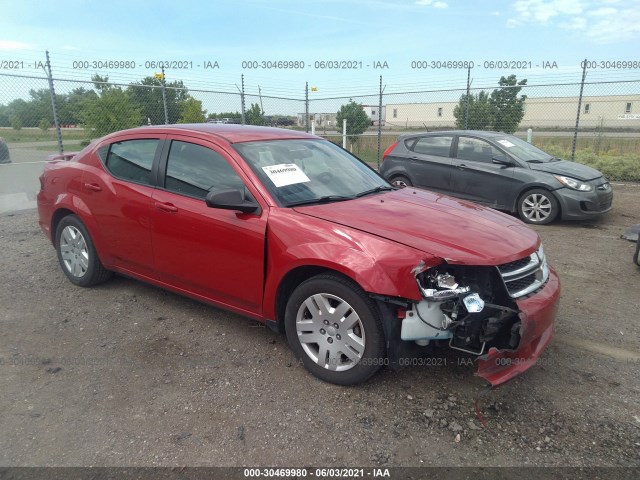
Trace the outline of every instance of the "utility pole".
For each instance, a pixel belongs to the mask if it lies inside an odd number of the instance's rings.
[[[163,102],[164,112],[165,121],[165,125],[169,123],[168,108],[166,94],[166,85],[165,76],[164,65],[161,70],[162,77],[161,80],[161,86]]]
[[[467,130],[468,126],[468,114],[470,98],[470,73],[471,67],[469,64],[468,68],[467,87],[467,91],[465,103],[465,112],[464,125],[464,129]]]
[[[575,154],[577,139],[580,117],[583,92],[586,75],[587,59],[585,59],[583,63],[583,68],[582,77],[579,96],[575,128],[574,131],[572,146],[571,160],[574,161],[575,159]]]
[[[63,146],[61,134],[61,130],[58,118],[57,111],[57,105],[55,92],[50,61],[48,49],[46,52],[46,66],[51,99],[53,114],[53,118],[55,127],[59,153],[63,155]]]

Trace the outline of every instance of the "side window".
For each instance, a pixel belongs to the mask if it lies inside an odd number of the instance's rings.
[[[244,183],[225,159],[221,155],[210,149],[199,145],[178,141],[173,141],[169,153],[165,178],[165,189],[173,192],[204,199],[210,191],[233,188],[244,189]]]
[[[427,155],[449,157],[451,144],[452,144],[453,136],[430,136],[419,138],[412,148],[415,153]]]
[[[459,137],[457,152],[456,158],[466,160],[491,163],[494,156],[500,156],[504,154],[487,142],[483,140],[467,137]]]
[[[141,139],[124,141],[111,144],[105,163],[107,170],[114,176],[121,179],[143,184],[147,185],[151,185],[151,172],[153,161],[159,141],[156,139]],[[97,152],[101,159],[102,159],[105,152],[102,148]]]

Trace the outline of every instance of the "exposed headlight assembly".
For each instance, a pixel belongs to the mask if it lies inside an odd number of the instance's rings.
[[[557,180],[564,185],[574,190],[586,192],[589,192],[593,190],[593,187],[578,180],[570,177],[559,175],[553,175]]]

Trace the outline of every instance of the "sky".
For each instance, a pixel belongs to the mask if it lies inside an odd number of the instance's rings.
[[[431,68],[431,62],[473,61],[472,86],[494,85],[500,76],[513,73],[532,82],[579,82],[582,60],[609,62],[619,60],[640,62],[640,0],[330,0],[295,0],[137,1],[30,1],[0,0],[0,61],[21,62],[18,69],[0,69],[0,73],[31,74],[42,72],[35,62],[44,60],[44,50],[49,50],[55,77],[88,80],[93,73],[108,74],[111,80],[128,83],[158,72],[160,68],[145,68],[145,61],[186,61],[189,69],[167,70],[167,80],[180,79],[191,88],[237,92],[243,73],[247,91],[269,96],[304,97],[305,82],[315,89],[309,95],[319,98],[377,92],[381,74],[386,92],[465,87],[467,78],[467,69]],[[640,69],[609,68],[590,68],[589,79],[639,79]],[[296,61],[305,65],[300,69],[246,68],[253,62]],[[93,63],[112,60],[136,62],[136,69],[93,68]],[[315,62],[351,61],[355,69],[329,69]],[[527,69],[501,69],[499,64],[486,62],[518,62]],[[417,68],[414,62],[427,62],[428,68]],[[207,61],[219,68],[204,69]],[[89,62],[90,68],[78,68],[84,62]]]

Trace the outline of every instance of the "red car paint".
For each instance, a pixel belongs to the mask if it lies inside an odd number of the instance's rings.
[[[518,220],[477,205],[430,192],[409,188],[337,203],[289,208],[280,207],[231,144],[239,142],[288,139],[321,139],[301,132],[268,128],[205,124],[195,125],[147,127],[116,133],[95,142],[74,156],[47,164],[41,180],[44,186],[38,194],[39,224],[51,239],[53,223],[61,212],[68,211],[79,216],[89,231],[104,267],[263,321],[278,320],[277,293],[284,278],[297,268],[310,266],[334,270],[351,278],[368,293],[418,301],[422,299],[415,280],[415,268],[429,268],[445,261],[452,264],[497,265],[525,257],[535,251],[540,243],[538,236]],[[259,215],[210,208],[202,201],[150,186],[138,185],[115,178],[106,171],[96,152],[100,147],[121,139],[178,139],[211,148],[226,158],[261,207]],[[479,374],[495,387],[532,366],[552,336],[560,285],[553,269],[544,289],[517,303],[521,311],[522,331],[520,347],[516,352],[499,352],[493,348],[480,359]]]

